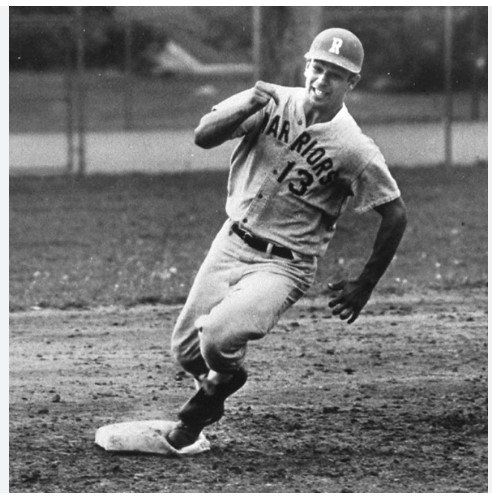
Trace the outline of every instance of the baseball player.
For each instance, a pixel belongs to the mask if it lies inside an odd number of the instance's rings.
[[[336,294],[328,303],[334,314],[351,323],[355,321],[394,256],[406,226],[406,210],[398,189],[376,144],[363,134],[345,106],[345,97],[358,83],[364,55],[362,44],[354,34],[344,29],[333,28],[321,32],[313,41],[306,57],[305,87],[285,87],[258,81],[254,87],[228,98],[203,117],[195,131],[195,143],[202,148],[213,148],[230,139],[242,138],[231,158],[226,207],[227,219],[216,237],[198,273],[172,334],[172,351],[179,363],[196,381],[197,391],[178,413],[179,421],[168,435],[168,440],[177,450],[194,443],[203,429],[223,417],[225,399],[243,386],[247,378],[244,363],[248,341],[263,338],[276,323],[283,312],[300,298],[313,282],[319,257],[324,254],[335,231],[336,222],[350,198],[356,211],[361,212],[373,209],[382,217],[371,254],[359,277],[328,285]]]

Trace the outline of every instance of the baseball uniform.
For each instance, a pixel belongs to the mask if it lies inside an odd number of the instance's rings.
[[[352,32],[332,27],[318,34],[306,55],[305,88],[289,88],[258,81],[253,88],[229,98],[215,107],[216,112],[204,116],[195,132],[195,143],[205,148],[217,146],[227,139],[242,138],[232,156],[226,205],[227,219],[214,241],[198,274],[173,332],[172,349],[181,366],[197,378],[198,390],[180,409],[177,424],[166,438],[177,450],[196,441],[202,429],[223,417],[225,400],[244,385],[248,374],[243,365],[248,342],[265,336],[286,309],[301,297],[313,282],[319,257],[325,252],[335,231],[337,220],[351,197],[355,208],[359,212],[375,208],[382,218],[370,258],[358,278],[329,285],[338,294],[327,302],[333,313],[350,324],[357,318],[377,282],[391,262],[406,226],[406,211],[398,189],[377,146],[363,134],[346,109],[344,102],[346,95],[359,81],[364,55],[361,41]]]
[[[356,212],[363,212],[398,198],[400,192],[376,144],[362,132],[344,105],[331,121],[307,125],[303,107],[305,88],[292,88],[274,85],[279,101],[270,100],[268,104],[241,124],[231,138],[242,138],[232,155],[227,194],[226,211],[228,218],[216,237],[198,274],[173,332],[172,351],[185,370],[197,377],[212,369],[225,374],[235,370],[243,364],[248,341],[261,338],[273,327],[282,313],[305,293],[314,280],[318,257],[324,254],[335,231],[337,220],[351,198]],[[244,99],[244,93],[240,93],[218,104],[214,109],[233,107]]]

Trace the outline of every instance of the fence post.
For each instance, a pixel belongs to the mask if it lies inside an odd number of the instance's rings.
[[[132,24],[128,13],[126,13],[124,22],[125,44],[124,69],[125,78],[123,107],[124,129],[129,131],[133,126],[133,106],[132,83],[132,53],[131,49],[132,45]]]
[[[453,28],[453,7],[447,6],[444,9],[444,60],[445,82],[445,100],[444,123],[445,145],[445,157],[444,164],[448,167],[452,166],[453,157],[452,156],[452,131],[453,109],[452,65]]]
[[[471,45],[474,49],[471,86],[471,120],[478,120],[480,116],[480,93],[478,87],[478,71],[479,69],[478,64],[479,60],[478,60],[479,32],[479,16],[480,14],[479,7],[471,7],[472,11],[471,40]]]
[[[74,163],[74,155],[75,151],[74,146],[74,120],[73,103],[74,97],[73,78],[72,49],[72,45],[70,44],[72,28],[70,21],[64,34],[68,34],[67,38],[67,42],[65,50],[65,67],[66,71],[65,76],[65,94],[66,116],[67,148],[67,172],[69,175],[73,173]]]
[[[261,19],[262,13],[260,5],[256,5],[252,7],[252,16],[253,50],[254,76],[254,80],[255,82],[261,79],[261,67],[260,69],[261,62]]]
[[[85,175],[86,169],[86,150],[85,135],[86,131],[85,100],[84,71],[84,29],[83,7],[75,7],[75,17],[76,21],[75,25],[76,39],[77,94],[77,120],[78,142],[78,174],[81,176]]]

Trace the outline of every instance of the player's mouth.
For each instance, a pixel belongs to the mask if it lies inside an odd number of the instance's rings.
[[[311,89],[312,93],[316,99],[324,99],[328,97],[329,97],[329,93],[318,88],[312,87]]]

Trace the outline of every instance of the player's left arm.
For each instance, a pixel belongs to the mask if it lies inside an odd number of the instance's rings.
[[[348,324],[354,322],[369,299],[374,288],[390,264],[400,243],[406,227],[407,222],[406,207],[401,197],[373,208],[381,217],[380,226],[378,230],[371,255],[362,272],[358,278],[353,280],[344,280],[328,286],[333,290],[339,291],[338,295],[329,301],[329,305],[333,310],[333,315],[339,315],[342,320],[348,320]]]

